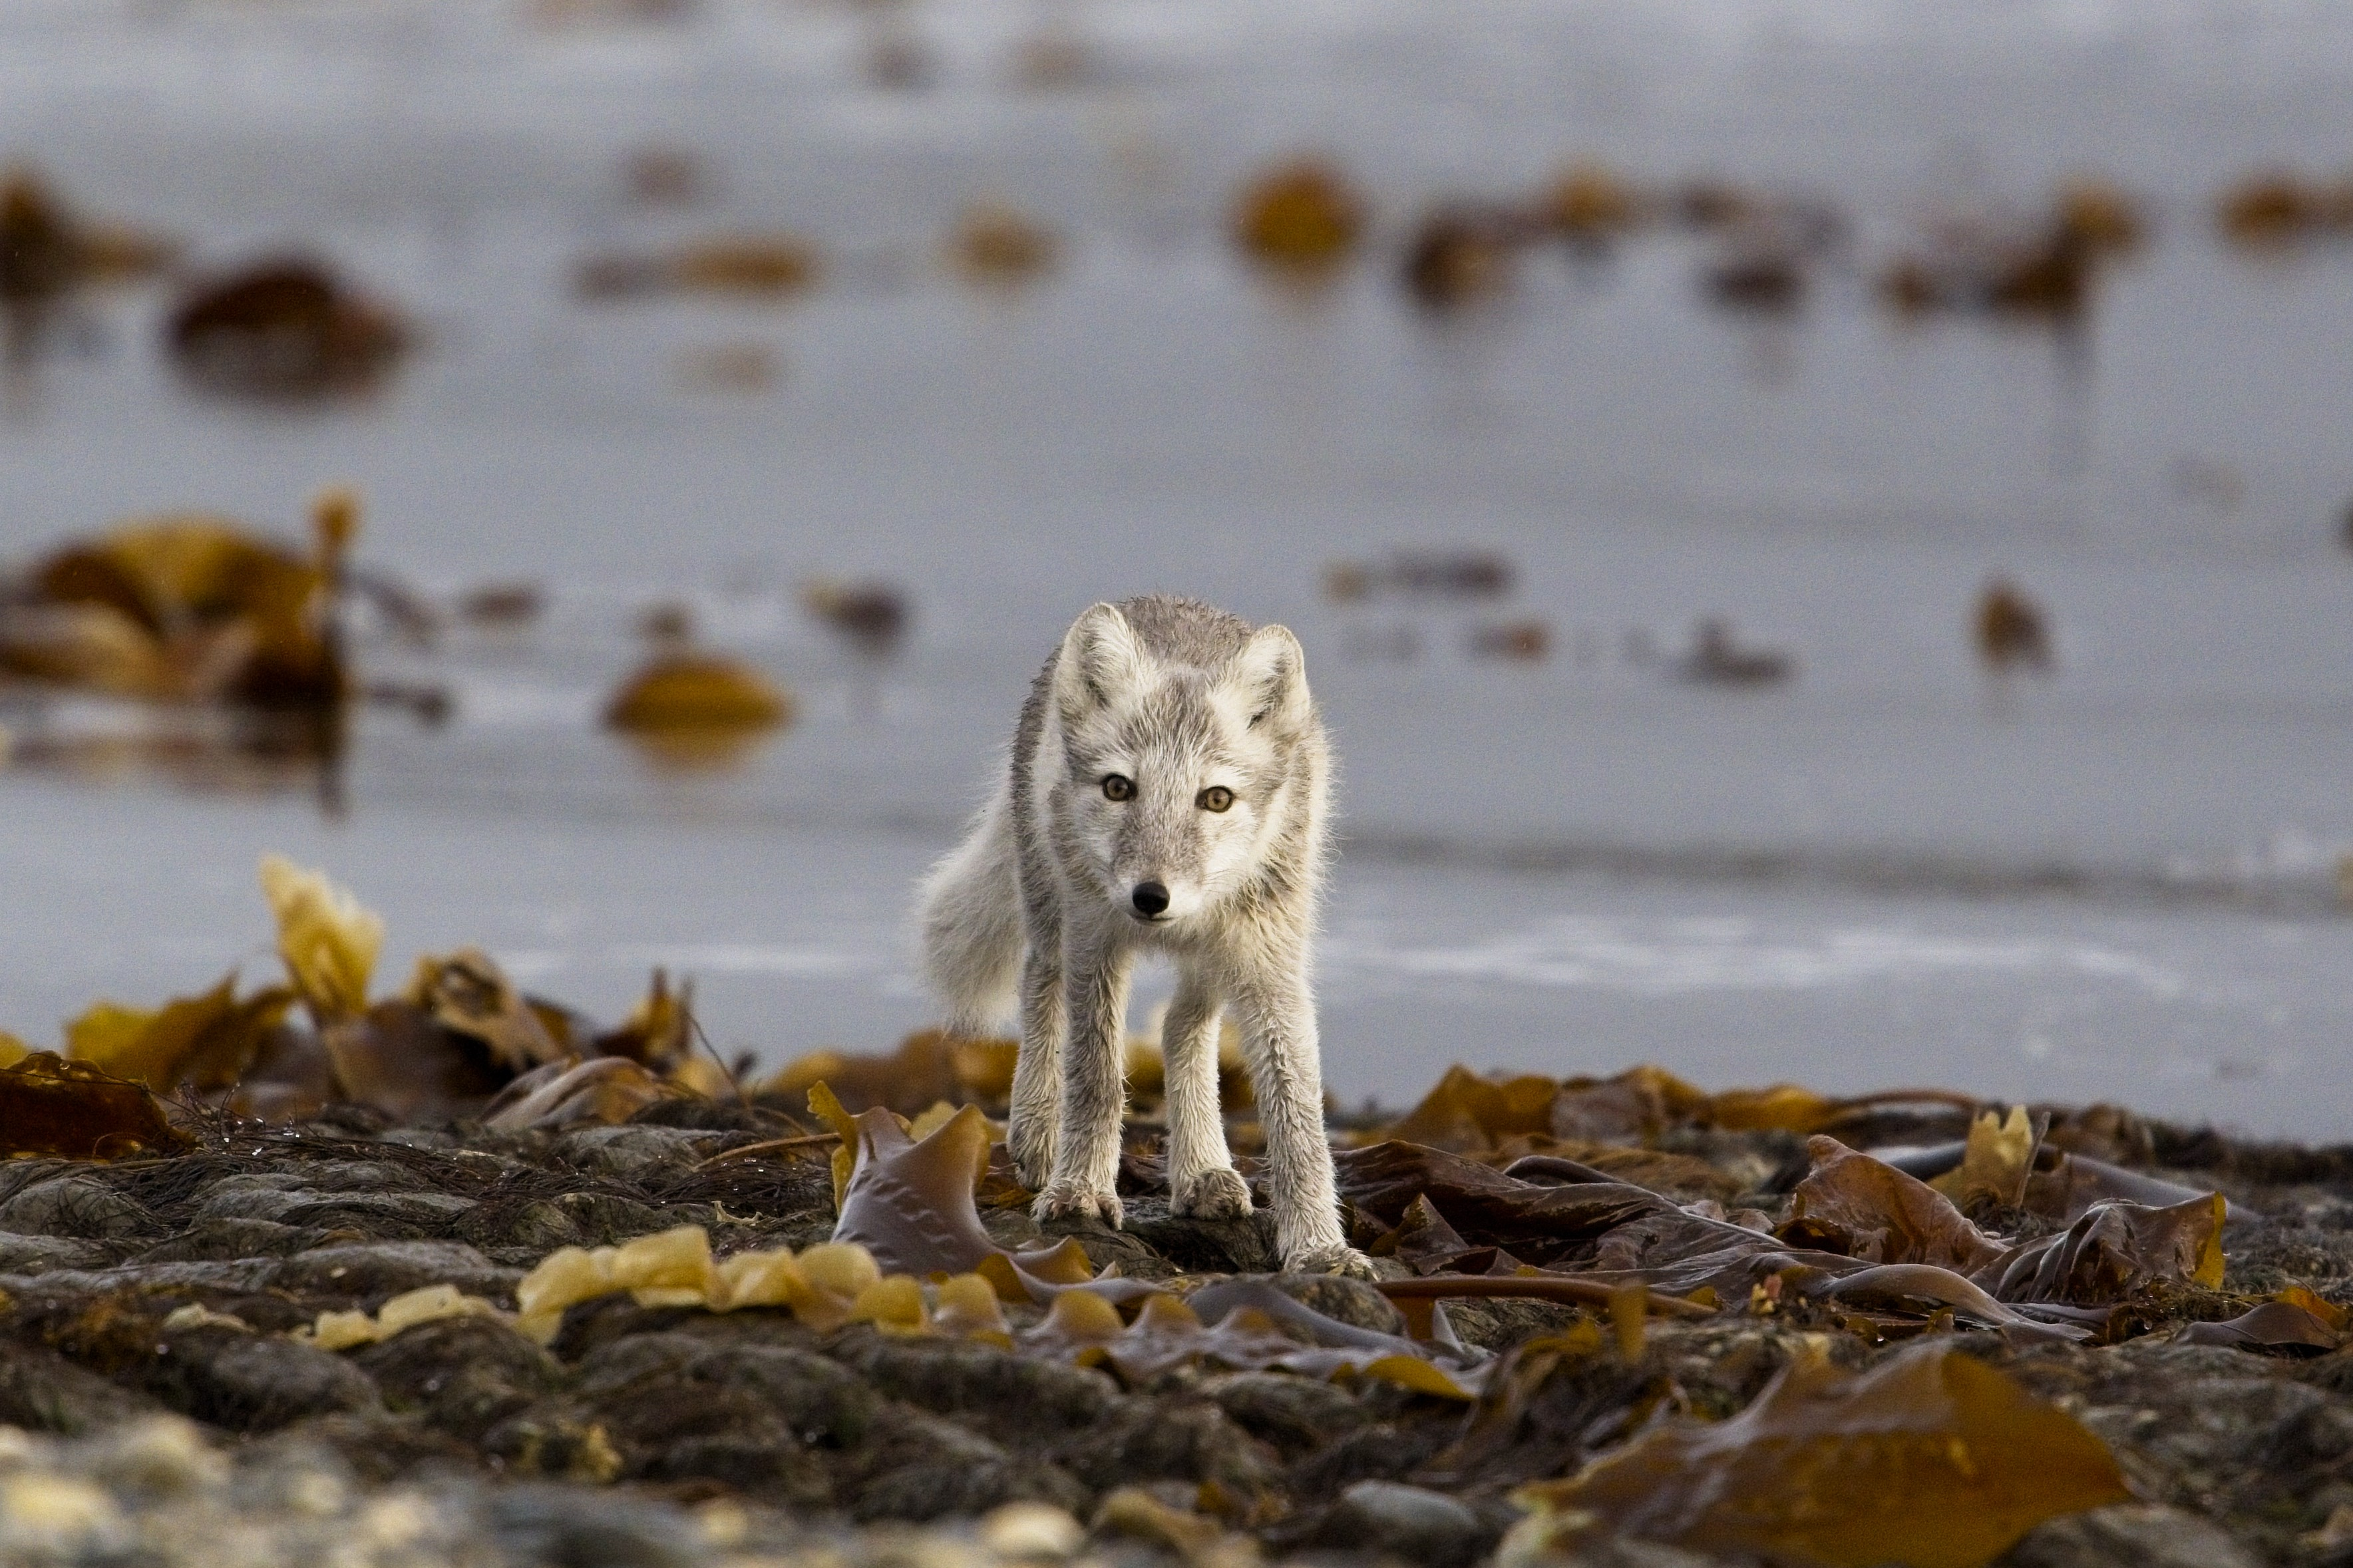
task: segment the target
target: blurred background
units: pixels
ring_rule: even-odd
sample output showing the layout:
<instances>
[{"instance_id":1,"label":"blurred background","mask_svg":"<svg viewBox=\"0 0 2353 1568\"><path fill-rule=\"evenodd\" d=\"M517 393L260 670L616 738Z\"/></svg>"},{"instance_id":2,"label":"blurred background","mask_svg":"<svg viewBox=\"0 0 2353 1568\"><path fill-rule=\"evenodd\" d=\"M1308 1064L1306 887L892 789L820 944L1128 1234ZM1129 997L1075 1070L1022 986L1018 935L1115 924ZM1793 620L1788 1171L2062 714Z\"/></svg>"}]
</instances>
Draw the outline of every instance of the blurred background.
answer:
<instances>
[{"instance_id":1,"label":"blurred background","mask_svg":"<svg viewBox=\"0 0 2353 1568\"><path fill-rule=\"evenodd\" d=\"M1087 603L1163 588L1296 629L1342 757L1343 846L1322 962L1327 1078L1342 1097L1409 1103L1452 1060L1566 1074L1653 1061L1710 1086L1795 1079L1829 1091L1938 1082L1996 1097L2107 1100L2265 1133L2343 1136L2353 1097L2353 9L2308 0L5 0L0 6L0 550L11 562L1 637L1 1023L38 1045L100 995L149 1007L270 950L254 864L266 849L324 867L388 919L391 980L418 953L480 942L524 986L617 1017L659 965L686 977L723 1051L881 1050L926 1020L903 930L912 881L988 791L1027 679Z\"/></svg>"}]
</instances>

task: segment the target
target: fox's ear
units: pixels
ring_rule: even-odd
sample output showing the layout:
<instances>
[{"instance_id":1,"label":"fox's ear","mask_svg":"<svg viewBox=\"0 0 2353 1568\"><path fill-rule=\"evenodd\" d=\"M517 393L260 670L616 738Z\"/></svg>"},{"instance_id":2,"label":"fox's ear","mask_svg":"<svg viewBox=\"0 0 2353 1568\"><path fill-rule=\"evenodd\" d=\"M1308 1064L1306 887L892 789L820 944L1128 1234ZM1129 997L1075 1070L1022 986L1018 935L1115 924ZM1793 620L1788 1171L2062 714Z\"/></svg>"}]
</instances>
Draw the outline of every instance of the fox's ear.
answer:
<instances>
[{"instance_id":1,"label":"fox's ear","mask_svg":"<svg viewBox=\"0 0 2353 1568\"><path fill-rule=\"evenodd\" d=\"M1076 720L1144 684L1150 660L1129 623L1115 605L1100 602L1082 614L1068 632L1056 662L1054 687L1057 707L1066 719Z\"/></svg>"},{"instance_id":2,"label":"fox's ear","mask_svg":"<svg viewBox=\"0 0 2353 1568\"><path fill-rule=\"evenodd\" d=\"M1251 728L1284 732L1295 730L1305 721L1311 701L1305 673L1303 650L1296 638L1285 626L1271 625L1259 628L1231 660L1220 683L1240 699Z\"/></svg>"}]
</instances>

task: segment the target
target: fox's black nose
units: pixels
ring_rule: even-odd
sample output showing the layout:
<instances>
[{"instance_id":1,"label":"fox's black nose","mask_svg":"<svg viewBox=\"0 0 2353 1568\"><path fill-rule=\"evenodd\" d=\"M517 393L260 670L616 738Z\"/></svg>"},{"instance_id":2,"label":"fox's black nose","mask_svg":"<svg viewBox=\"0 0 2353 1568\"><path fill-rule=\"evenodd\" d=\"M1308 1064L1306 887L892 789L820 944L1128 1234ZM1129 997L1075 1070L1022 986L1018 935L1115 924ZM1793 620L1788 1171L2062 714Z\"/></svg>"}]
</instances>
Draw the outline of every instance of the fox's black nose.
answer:
<instances>
[{"instance_id":1,"label":"fox's black nose","mask_svg":"<svg viewBox=\"0 0 2353 1568\"><path fill-rule=\"evenodd\" d=\"M1157 880L1148 880L1136 885L1132 893L1132 903L1138 913L1148 918L1156 917L1166 910L1170 901L1167 889Z\"/></svg>"}]
</instances>

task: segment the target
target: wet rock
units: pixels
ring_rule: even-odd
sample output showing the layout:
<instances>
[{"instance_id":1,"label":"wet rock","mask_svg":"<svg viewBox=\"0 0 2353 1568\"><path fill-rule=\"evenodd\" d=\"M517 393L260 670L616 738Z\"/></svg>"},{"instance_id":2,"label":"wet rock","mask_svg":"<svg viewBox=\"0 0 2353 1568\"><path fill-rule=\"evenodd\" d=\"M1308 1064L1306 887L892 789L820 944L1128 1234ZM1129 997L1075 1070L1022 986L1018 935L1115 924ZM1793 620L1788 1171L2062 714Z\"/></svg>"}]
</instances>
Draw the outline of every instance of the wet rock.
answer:
<instances>
[{"instance_id":1,"label":"wet rock","mask_svg":"<svg viewBox=\"0 0 2353 1568\"><path fill-rule=\"evenodd\" d=\"M115 1260L115 1249L102 1243L50 1236L26 1236L0 1233L0 1275L33 1276L63 1269L84 1270L103 1268Z\"/></svg>"},{"instance_id":2,"label":"wet rock","mask_svg":"<svg viewBox=\"0 0 2353 1568\"><path fill-rule=\"evenodd\" d=\"M290 1257L326 1243L329 1232L313 1227L293 1226L265 1219L212 1218L198 1221L185 1230L138 1254L134 1261L144 1264L187 1261L229 1261L245 1258Z\"/></svg>"},{"instance_id":3,"label":"wet rock","mask_svg":"<svg viewBox=\"0 0 2353 1568\"><path fill-rule=\"evenodd\" d=\"M1013 1356L988 1345L942 1340L896 1339L863 1331L840 1337L828 1347L828 1354L854 1369L881 1394L942 1415L968 1414L998 1420L1028 1432L1089 1426L1108 1417L1122 1402L1114 1384L1103 1373L1050 1361Z\"/></svg>"},{"instance_id":4,"label":"wet rock","mask_svg":"<svg viewBox=\"0 0 2353 1568\"><path fill-rule=\"evenodd\" d=\"M1282 1266L1271 1214L1262 1209L1237 1219L1206 1219L1168 1215L1165 1200L1140 1200L1128 1208L1125 1229L1180 1270L1194 1273L1271 1273Z\"/></svg>"},{"instance_id":5,"label":"wet rock","mask_svg":"<svg viewBox=\"0 0 2353 1568\"><path fill-rule=\"evenodd\" d=\"M1017 1456L959 1426L902 1405L885 1405L864 1453L846 1479L852 1518L861 1521L890 1520L922 1521L955 1515L979 1514L1015 1501L1039 1501L1076 1513L1086 1509L1087 1489L1057 1466Z\"/></svg>"},{"instance_id":6,"label":"wet rock","mask_svg":"<svg viewBox=\"0 0 2353 1568\"><path fill-rule=\"evenodd\" d=\"M144 1388L166 1405L195 1419L239 1431L268 1431L309 1415L368 1408L377 1403L377 1388L364 1373L335 1355L287 1339L226 1327L205 1326L171 1334L159 1343L153 1362L139 1371Z\"/></svg>"},{"instance_id":7,"label":"wet rock","mask_svg":"<svg viewBox=\"0 0 2353 1568\"><path fill-rule=\"evenodd\" d=\"M1405 1333L1404 1319L1394 1305L1374 1287L1366 1281L1333 1275L1311 1274L1281 1274L1269 1283L1312 1310L1352 1327L1395 1335Z\"/></svg>"},{"instance_id":8,"label":"wet rock","mask_svg":"<svg viewBox=\"0 0 2353 1568\"><path fill-rule=\"evenodd\" d=\"M477 1438L501 1420L562 1386L567 1373L554 1357L503 1323L470 1316L425 1324L354 1352L350 1359L375 1380L386 1404L395 1409L416 1408L433 1426L468 1439Z\"/></svg>"},{"instance_id":9,"label":"wet rock","mask_svg":"<svg viewBox=\"0 0 2353 1568\"><path fill-rule=\"evenodd\" d=\"M0 1342L0 1424L75 1436L160 1410L154 1402L47 1349Z\"/></svg>"},{"instance_id":10,"label":"wet rock","mask_svg":"<svg viewBox=\"0 0 2353 1568\"><path fill-rule=\"evenodd\" d=\"M589 1175L629 1183L656 1178L690 1169L721 1147L721 1137L693 1130L636 1122L619 1126L592 1128L557 1139L554 1151L559 1159Z\"/></svg>"},{"instance_id":11,"label":"wet rock","mask_svg":"<svg viewBox=\"0 0 2353 1568\"><path fill-rule=\"evenodd\" d=\"M1465 1345L1499 1352L1529 1340L1562 1331L1578 1319L1577 1309L1565 1304L1526 1300L1457 1299L1443 1304L1457 1338Z\"/></svg>"},{"instance_id":12,"label":"wet rock","mask_svg":"<svg viewBox=\"0 0 2353 1568\"><path fill-rule=\"evenodd\" d=\"M1335 1496L1351 1484L1365 1479L1401 1480L1413 1473L1453 1439L1453 1428L1385 1422L1361 1427L1336 1438L1294 1467L1289 1479L1293 1494L1306 1498Z\"/></svg>"},{"instance_id":13,"label":"wet rock","mask_svg":"<svg viewBox=\"0 0 2353 1568\"><path fill-rule=\"evenodd\" d=\"M446 1194L418 1193L302 1194L311 1200L290 1205L274 1217L280 1223L331 1229L348 1229L385 1240L424 1240L448 1237L476 1205L474 1200Z\"/></svg>"},{"instance_id":14,"label":"wet rock","mask_svg":"<svg viewBox=\"0 0 2353 1568\"><path fill-rule=\"evenodd\" d=\"M586 1433L604 1433L616 1474L647 1479L710 1479L780 1504L816 1509L832 1500L832 1481L823 1454L857 1447L863 1440L882 1402L855 1375L831 1361L798 1348L671 1332L649 1332L613 1340L585 1359L575 1392L510 1417L486 1437L486 1446L514 1452L545 1470L552 1440L567 1454L593 1445Z\"/></svg>"},{"instance_id":15,"label":"wet rock","mask_svg":"<svg viewBox=\"0 0 2353 1568\"><path fill-rule=\"evenodd\" d=\"M1432 1568L1462 1568L1483 1555L1493 1541L1485 1522L1468 1506L1441 1493L1389 1481L1366 1480L1351 1484L1321 1519L1309 1542L1315 1546L1373 1551Z\"/></svg>"},{"instance_id":16,"label":"wet rock","mask_svg":"<svg viewBox=\"0 0 2353 1568\"><path fill-rule=\"evenodd\" d=\"M1287 1457L1295 1457L1367 1425L1373 1417L1366 1406L1350 1393L1334 1384L1284 1373L1245 1371L1213 1378L1201 1384L1199 1391L1249 1434L1271 1444Z\"/></svg>"},{"instance_id":17,"label":"wet rock","mask_svg":"<svg viewBox=\"0 0 2353 1568\"><path fill-rule=\"evenodd\" d=\"M1194 1482L1215 1482L1245 1496L1271 1484L1277 1468L1272 1453L1210 1401L1180 1397L1128 1400L1105 1421L1069 1440L1062 1458L1070 1471L1087 1486L1104 1490L1121 1484L1170 1479Z\"/></svg>"},{"instance_id":18,"label":"wet rock","mask_svg":"<svg viewBox=\"0 0 2353 1568\"><path fill-rule=\"evenodd\" d=\"M2034 1528L2001 1561L2002 1568L2254 1568L2258 1560L2211 1522L2177 1509L2142 1505L2118 1505L2052 1519Z\"/></svg>"},{"instance_id":19,"label":"wet rock","mask_svg":"<svg viewBox=\"0 0 2353 1568\"><path fill-rule=\"evenodd\" d=\"M154 1228L154 1219L142 1205L90 1177L72 1174L23 1186L0 1205L0 1229L24 1236L98 1239L122 1238L142 1235Z\"/></svg>"},{"instance_id":20,"label":"wet rock","mask_svg":"<svg viewBox=\"0 0 2353 1568\"><path fill-rule=\"evenodd\" d=\"M578 1491L521 1487L500 1497L490 1508L490 1534L519 1561L556 1564L596 1564L599 1568L698 1568L709 1559L701 1534L683 1518L611 1500L583 1496Z\"/></svg>"},{"instance_id":21,"label":"wet rock","mask_svg":"<svg viewBox=\"0 0 2353 1568\"><path fill-rule=\"evenodd\" d=\"M1041 1235L1050 1241L1066 1237L1075 1239L1085 1252L1092 1267L1099 1271L1116 1263L1124 1276L1141 1279L1165 1279L1176 1270L1144 1240L1127 1230L1113 1230L1092 1218L1069 1218L1044 1222L1038 1226Z\"/></svg>"},{"instance_id":22,"label":"wet rock","mask_svg":"<svg viewBox=\"0 0 2353 1568\"><path fill-rule=\"evenodd\" d=\"M269 1284L285 1290L332 1294L375 1300L432 1284L448 1283L466 1293L495 1300L512 1300L513 1288L521 1277L519 1270L495 1267L475 1248L461 1243L443 1241L398 1241L322 1247L282 1261L269 1268Z\"/></svg>"}]
</instances>

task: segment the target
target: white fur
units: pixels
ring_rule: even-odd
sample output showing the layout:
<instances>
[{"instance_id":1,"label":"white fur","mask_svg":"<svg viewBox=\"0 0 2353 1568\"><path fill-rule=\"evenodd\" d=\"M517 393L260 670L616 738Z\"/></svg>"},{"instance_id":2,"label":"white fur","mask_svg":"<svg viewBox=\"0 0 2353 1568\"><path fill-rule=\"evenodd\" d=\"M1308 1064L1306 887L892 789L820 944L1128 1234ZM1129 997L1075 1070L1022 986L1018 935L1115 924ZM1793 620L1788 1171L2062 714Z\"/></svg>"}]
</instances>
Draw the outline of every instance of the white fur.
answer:
<instances>
[{"instance_id":1,"label":"white fur","mask_svg":"<svg viewBox=\"0 0 2353 1568\"><path fill-rule=\"evenodd\" d=\"M1092 1215L1115 1226L1128 975L1138 952L1163 952L1176 963L1179 983L1165 1025L1171 1205L1175 1213L1227 1217L1250 1212L1250 1194L1230 1162L1218 1101L1217 1042L1220 1012L1234 1011L1265 1131L1277 1243L1289 1268L1366 1269L1341 1233L1323 1103L1310 953L1324 865L1331 761L1294 637L1280 626L1256 629L1192 601L1155 598L1093 606L1075 623L1031 689L1005 782L964 841L924 879L920 901L923 969L954 1032L977 1035L1018 1006L1022 1030L1008 1142L1041 1219ZM1166 889L1166 910L1150 918L1134 900L1148 881ZM1113 773L1133 783L1132 799L1110 799L1103 780ZM1212 787L1232 792L1229 810L1202 804Z\"/></svg>"}]
</instances>

